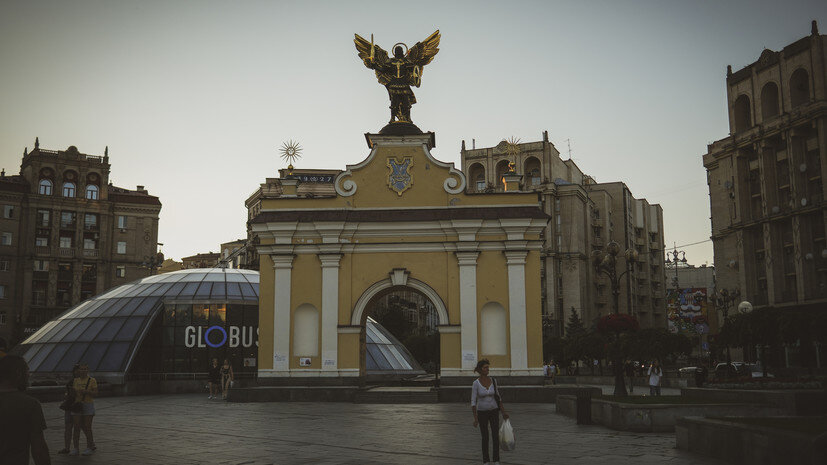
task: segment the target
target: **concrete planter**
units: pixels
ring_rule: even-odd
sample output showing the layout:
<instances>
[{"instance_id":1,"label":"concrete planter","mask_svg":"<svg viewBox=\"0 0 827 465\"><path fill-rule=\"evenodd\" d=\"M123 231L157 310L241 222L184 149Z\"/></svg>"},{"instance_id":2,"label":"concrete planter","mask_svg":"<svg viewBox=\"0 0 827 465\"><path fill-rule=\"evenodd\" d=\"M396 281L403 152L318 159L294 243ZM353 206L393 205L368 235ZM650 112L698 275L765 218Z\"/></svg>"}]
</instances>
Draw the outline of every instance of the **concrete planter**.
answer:
<instances>
[{"instance_id":1,"label":"concrete planter","mask_svg":"<svg viewBox=\"0 0 827 465\"><path fill-rule=\"evenodd\" d=\"M784 415L820 415L827 414L827 391L823 390L748 390L701 388L687 388L681 390L681 395L690 398L707 400L711 402L722 402L735 401L774 406L783 409Z\"/></svg>"},{"instance_id":2,"label":"concrete planter","mask_svg":"<svg viewBox=\"0 0 827 465\"><path fill-rule=\"evenodd\" d=\"M676 429L677 448L725 460L735 464L764 465L794 465L822 465L827 463L827 434L812 436L784 430L704 418L690 417L678 419Z\"/></svg>"},{"instance_id":3,"label":"concrete planter","mask_svg":"<svg viewBox=\"0 0 827 465\"><path fill-rule=\"evenodd\" d=\"M680 404L630 404L597 399L591 399L591 421L615 430L639 432L670 432L675 431L677 420L682 417L691 416L769 416L783 414L783 410L773 407L768 407L749 404L694 404L690 405ZM556 407L558 413L574 418L576 414L576 396L558 396Z\"/></svg>"}]
</instances>

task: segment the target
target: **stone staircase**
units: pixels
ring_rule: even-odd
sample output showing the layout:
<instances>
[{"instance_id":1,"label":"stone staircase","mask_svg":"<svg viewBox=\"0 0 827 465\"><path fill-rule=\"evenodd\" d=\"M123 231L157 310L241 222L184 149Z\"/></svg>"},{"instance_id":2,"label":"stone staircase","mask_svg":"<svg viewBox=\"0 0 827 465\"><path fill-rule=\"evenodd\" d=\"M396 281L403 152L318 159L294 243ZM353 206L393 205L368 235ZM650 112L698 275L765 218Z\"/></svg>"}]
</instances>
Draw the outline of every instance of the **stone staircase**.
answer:
<instances>
[{"instance_id":1,"label":"stone staircase","mask_svg":"<svg viewBox=\"0 0 827 465\"><path fill-rule=\"evenodd\" d=\"M438 393L430 387L398 386L383 386L362 390L355 395L354 403L371 404L423 404L438 403Z\"/></svg>"}]
</instances>

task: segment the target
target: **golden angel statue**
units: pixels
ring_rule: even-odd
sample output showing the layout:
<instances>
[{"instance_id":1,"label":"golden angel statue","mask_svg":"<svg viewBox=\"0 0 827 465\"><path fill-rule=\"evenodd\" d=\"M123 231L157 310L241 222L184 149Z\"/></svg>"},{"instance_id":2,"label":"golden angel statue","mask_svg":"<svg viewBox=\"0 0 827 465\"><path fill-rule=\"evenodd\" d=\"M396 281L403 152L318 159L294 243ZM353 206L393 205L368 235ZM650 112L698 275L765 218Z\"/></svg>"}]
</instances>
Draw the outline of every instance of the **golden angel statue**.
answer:
<instances>
[{"instance_id":1,"label":"golden angel statue","mask_svg":"<svg viewBox=\"0 0 827 465\"><path fill-rule=\"evenodd\" d=\"M389 56L387 52L373 42L373 35L370 42L356 34L354 40L358 55L367 68L374 69L380 84L385 85L389 95L391 115L390 123L399 122L411 123L410 110L416 99L410 86L419 87L424 66L430 63L439 50L440 34L438 29L423 41L417 43L410 49L403 43L396 43L393 48L393 57Z\"/></svg>"}]
</instances>

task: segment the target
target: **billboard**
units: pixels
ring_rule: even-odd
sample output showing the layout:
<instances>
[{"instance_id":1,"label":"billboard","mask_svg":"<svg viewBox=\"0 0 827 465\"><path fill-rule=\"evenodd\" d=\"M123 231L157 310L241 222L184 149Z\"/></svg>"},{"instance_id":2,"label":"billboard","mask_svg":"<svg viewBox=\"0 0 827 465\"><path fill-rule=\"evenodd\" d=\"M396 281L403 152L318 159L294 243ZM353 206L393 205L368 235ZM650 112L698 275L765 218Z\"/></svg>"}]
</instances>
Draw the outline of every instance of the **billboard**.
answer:
<instances>
[{"instance_id":1,"label":"billboard","mask_svg":"<svg viewBox=\"0 0 827 465\"><path fill-rule=\"evenodd\" d=\"M681 333L689 336L701 334L706 334L709 332L708 317L708 297L706 288L685 288L681 289L671 289L667 291L667 307L668 329L673 333Z\"/></svg>"}]
</instances>

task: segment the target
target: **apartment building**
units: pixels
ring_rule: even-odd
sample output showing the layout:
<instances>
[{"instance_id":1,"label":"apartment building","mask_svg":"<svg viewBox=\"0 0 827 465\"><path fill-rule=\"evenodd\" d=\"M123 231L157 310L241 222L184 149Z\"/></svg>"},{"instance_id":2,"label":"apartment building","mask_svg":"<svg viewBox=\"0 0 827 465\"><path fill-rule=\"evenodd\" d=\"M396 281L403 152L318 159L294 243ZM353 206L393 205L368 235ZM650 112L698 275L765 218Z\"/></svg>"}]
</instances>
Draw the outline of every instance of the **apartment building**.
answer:
<instances>
[{"instance_id":1,"label":"apartment building","mask_svg":"<svg viewBox=\"0 0 827 465\"><path fill-rule=\"evenodd\" d=\"M461 151L461 165L468 178L468 193L507 191L510 179L516 178L519 192L536 191L540 197L544 210L552 219L545 231L545 241L542 258L543 306L544 324L552 334L561 335L566 321L574 309L587 324L613 311L611 283L607 277L596 272L591 262L591 252L602 249L611 241L617 242L623 251L632 248L638 251L638 261L627 264L622 253L618 256L617 273L622 275L619 281L619 312L636 315L643 327L666 327L663 216L662 208L643 199L636 199L623 182L599 183L585 173L570 159L564 160L544 131L542 141L525 143L502 142L495 147L466 149L464 140Z\"/></svg>"},{"instance_id":2,"label":"apartment building","mask_svg":"<svg viewBox=\"0 0 827 465\"><path fill-rule=\"evenodd\" d=\"M822 307L827 303L827 243L825 239L825 191L827 132L827 84L825 80L825 36L819 34L817 24L813 20L811 34L776 51L765 49L754 63L734 72L728 67L726 78L730 136L710 144L702 160L708 176L717 288L740 292L740 299L751 302L755 308L763 307L792 308L805 306Z\"/></svg>"},{"instance_id":3,"label":"apartment building","mask_svg":"<svg viewBox=\"0 0 827 465\"><path fill-rule=\"evenodd\" d=\"M146 265L157 252L158 218L162 203L141 185L134 190L117 187L109 183L110 169L108 148L102 156L82 154L74 145L62 151L41 149L37 139L33 151L24 151L19 175L0 174L0 207L3 213L0 219L0 335L15 344L73 305L107 289L149 275L150 269Z\"/></svg>"}]
</instances>

